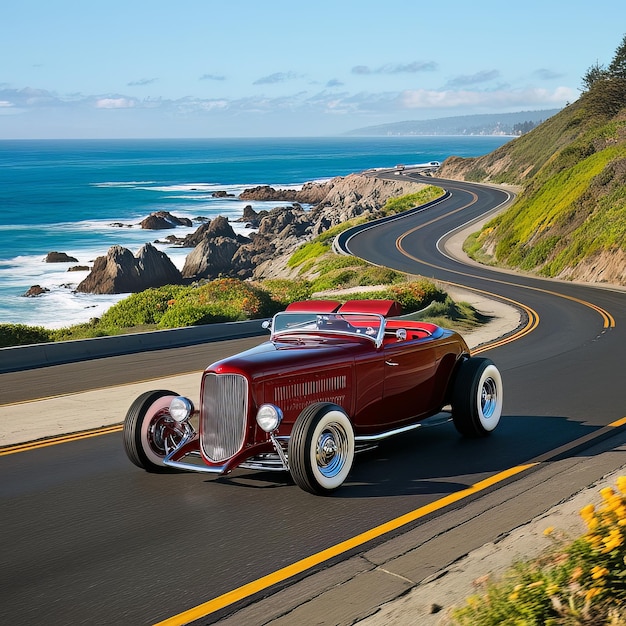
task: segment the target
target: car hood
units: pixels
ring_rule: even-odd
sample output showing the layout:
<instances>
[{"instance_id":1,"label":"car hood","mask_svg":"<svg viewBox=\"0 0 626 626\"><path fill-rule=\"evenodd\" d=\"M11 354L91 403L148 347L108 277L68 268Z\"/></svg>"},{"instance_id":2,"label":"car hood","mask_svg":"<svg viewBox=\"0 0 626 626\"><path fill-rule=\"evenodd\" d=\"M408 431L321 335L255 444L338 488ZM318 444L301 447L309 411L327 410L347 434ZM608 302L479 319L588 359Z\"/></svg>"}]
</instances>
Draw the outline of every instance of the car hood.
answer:
<instances>
[{"instance_id":1,"label":"car hood","mask_svg":"<svg viewBox=\"0 0 626 626\"><path fill-rule=\"evenodd\" d=\"M294 373L298 370L303 371L333 367L353 362L355 355L366 351L373 352L375 348L373 342L368 339L318 338L294 338L289 340L269 341L243 352L212 364L207 370L218 373L243 373L251 379L270 376L282 376Z\"/></svg>"}]
</instances>

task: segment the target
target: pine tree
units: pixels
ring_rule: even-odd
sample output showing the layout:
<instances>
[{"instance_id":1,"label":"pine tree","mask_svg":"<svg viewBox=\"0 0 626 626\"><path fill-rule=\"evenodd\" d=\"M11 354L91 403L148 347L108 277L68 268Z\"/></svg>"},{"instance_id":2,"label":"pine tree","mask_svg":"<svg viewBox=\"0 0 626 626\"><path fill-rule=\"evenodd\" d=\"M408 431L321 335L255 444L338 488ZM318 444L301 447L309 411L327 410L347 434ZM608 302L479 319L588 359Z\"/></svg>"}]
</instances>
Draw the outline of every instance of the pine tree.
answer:
<instances>
[{"instance_id":1,"label":"pine tree","mask_svg":"<svg viewBox=\"0 0 626 626\"><path fill-rule=\"evenodd\" d=\"M583 76L582 79L583 84L582 87L582 91L588 91L594 84L600 80L607 78L608 73L604 66L597 62L589 68Z\"/></svg>"},{"instance_id":2,"label":"pine tree","mask_svg":"<svg viewBox=\"0 0 626 626\"><path fill-rule=\"evenodd\" d=\"M626 79L626 34L623 38L621 43L616 50L615 54L611 63L608 68L608 73L611 78L615 78Z\"/></svg>"}]
</instances>

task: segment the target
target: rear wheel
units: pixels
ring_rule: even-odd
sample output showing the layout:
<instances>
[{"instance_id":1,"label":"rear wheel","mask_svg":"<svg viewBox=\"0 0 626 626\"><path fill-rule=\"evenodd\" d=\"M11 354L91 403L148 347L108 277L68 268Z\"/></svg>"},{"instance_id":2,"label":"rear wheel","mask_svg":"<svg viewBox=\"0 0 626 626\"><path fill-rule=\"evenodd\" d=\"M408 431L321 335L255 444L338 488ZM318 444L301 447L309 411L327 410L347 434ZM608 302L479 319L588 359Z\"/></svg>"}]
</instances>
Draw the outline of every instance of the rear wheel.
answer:
<instances>
[{"instance_id":1,"label":"rear wheel","mask_svg":"<svg viewBox=\"0 0 626 626\"><path fill-rule=\"evenodd\" d=\"M129 459L137 466L150 472L163 472L172 471L167 466L163 465L163 458L178 445L185 435L185 425L177 422L170 417L169 406L172 398L179 395L171 391L163 390L144 392L135 400L129 409L125 418L123 432L124 448Z\"/></svg>"},{"instance_id":2,"label":"rear wheel","mask_svg":"<svg viewBox=\"0 0 626 626\"><path fill-rule=\"evenodd\" d=\"M288 446L288 459L291 474L296 484L304 490L317 495L327 495L342 485L352 467L355 445L352 425L348 417L341 407L330 403L316 403L304 410L294 424Z\"/></svg>"},{"instance_id":3,"label":"rear wheel","mask_svg":"<svg viewBox=\"0 0 626 626\"><path fill-rule=\"evenodd\" d=\"M454 384L452 395L452 414L454 425L461 434L468 437L480 437L489 435L497 426L501 417L503 400L503 387L500 372L490 359L484 358L472 357L463 362L460 366Z\"/></svg>"}]
</instances>

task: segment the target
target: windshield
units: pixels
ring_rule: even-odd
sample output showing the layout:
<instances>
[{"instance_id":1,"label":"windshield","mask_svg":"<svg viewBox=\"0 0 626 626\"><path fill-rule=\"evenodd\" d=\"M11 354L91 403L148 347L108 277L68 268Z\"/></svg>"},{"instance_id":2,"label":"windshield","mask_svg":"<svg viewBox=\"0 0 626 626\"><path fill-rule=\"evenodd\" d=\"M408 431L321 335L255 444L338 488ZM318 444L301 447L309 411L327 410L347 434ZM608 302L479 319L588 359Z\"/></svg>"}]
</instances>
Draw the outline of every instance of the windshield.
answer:
<instances>
[{"instance_id":1,"label":"windshield","mask_svg":"<svg viewBox=\"0 0 626 626\"><path fill-rule=\"evenodd\" d=\"M378 346L382 345L385 322L383 315L368 313L325 313L303 312L282 312L274 315L272 327L272 338L289 334L305 335L310 334L334 334L353 335L370 338Z\"/></svg>"}]
</instances>

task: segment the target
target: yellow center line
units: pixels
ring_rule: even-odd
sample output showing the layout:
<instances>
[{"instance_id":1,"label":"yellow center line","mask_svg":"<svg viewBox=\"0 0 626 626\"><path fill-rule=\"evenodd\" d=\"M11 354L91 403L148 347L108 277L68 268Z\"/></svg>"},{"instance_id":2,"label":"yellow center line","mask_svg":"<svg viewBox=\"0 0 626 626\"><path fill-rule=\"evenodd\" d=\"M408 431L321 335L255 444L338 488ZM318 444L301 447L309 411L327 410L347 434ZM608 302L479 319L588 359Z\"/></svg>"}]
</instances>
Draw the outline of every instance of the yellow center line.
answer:
<instances>
[{"instance_id":1,"label":"yellow center line","mask_svg":"<svg viewBox=\"0 0 626 626\"><path fill-rule=\"evenodd\" d=\"M531 468L539 463L530 463L509 468L459 491L446 496L337 544L217 597L188 610L157 623L155 626L181 626L197 620L294 576L381 536L398 529L427 515L475 494Z\"/></svg>"},{"instance_id":2,"label":"yellow center line","mask_svg":"<svg viewBox=\"0 0 626 626\"><path fill-rule=\"evenodd\" d=\"M428 222L415 227L402 234L396 241L396 247L399 252L409 258L417 262L430 267L470 278L474 278L499 284L521 288L551 295L576 302L592 309L599 313L603 320L603 328L611 328L615 327L615 319L608 311L593 303L557 292L542 288L530 286L494 278L482 277L466 272L445 268L423 260L413 255L403 247L403 240L410 235L425 227L459 211L466 208L475 202L475 197L471 202L450 212L450 213L434 218ZM527 314L531 309L526 306L516 301L516 304L526 310ZM457 285L466 289L471 289L463 285ZM503 298L497 294L491 293L499 298ZM533 311L537 318L538 323L539 316ZM486 290L481 293L490 294ZM503 343L509 343L505 339ZM473 291L480 291L477 288ZM514 338L518 339L519 335Z\"/></svg>"},{"instance_id":3,"label":"yellow center line","mask_svg":"<svg viewBox=\"0 0 626 626\"><path fill-rule=\"evenodd\" d=\"M0 456L3 456L33 450L69 442L121 431L123 427L120 423L112 426L102 427L85 431L47 438L29 442L11 445L0 448Z\"/></svg>"}]
</instances>

